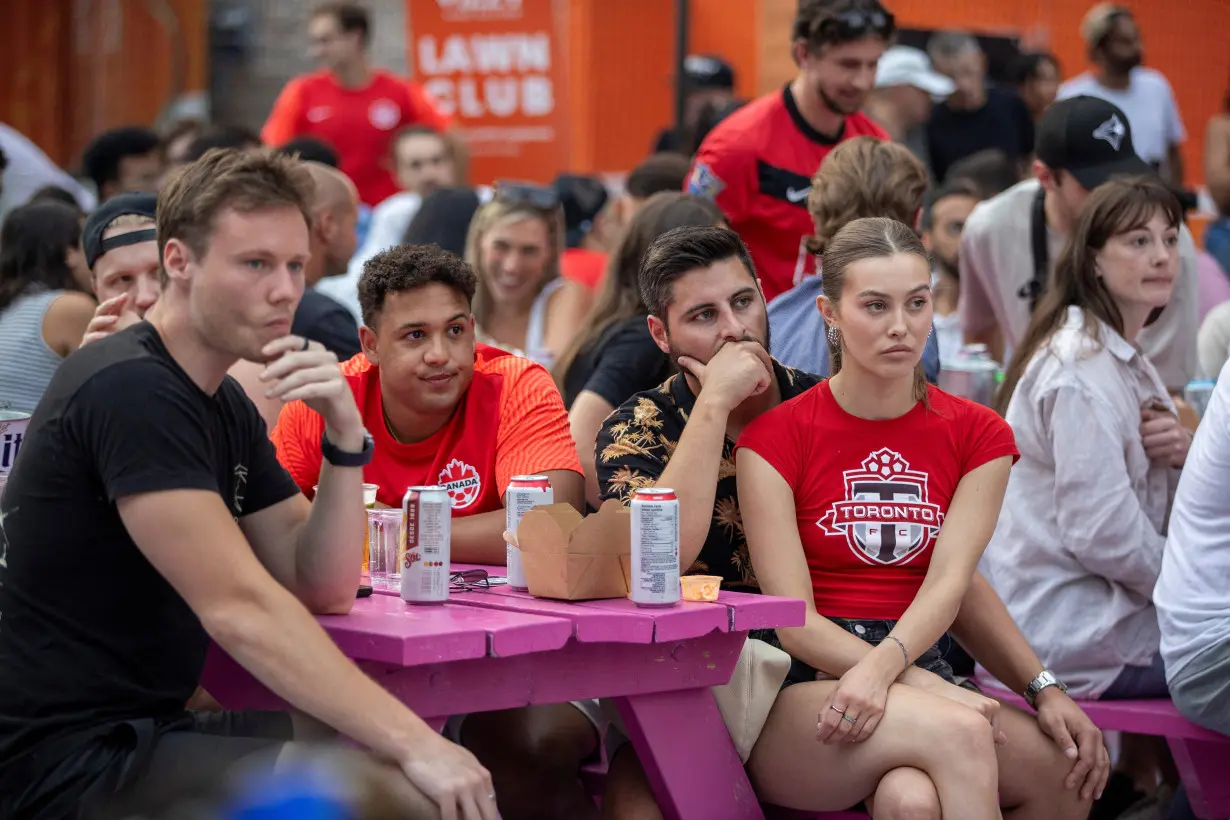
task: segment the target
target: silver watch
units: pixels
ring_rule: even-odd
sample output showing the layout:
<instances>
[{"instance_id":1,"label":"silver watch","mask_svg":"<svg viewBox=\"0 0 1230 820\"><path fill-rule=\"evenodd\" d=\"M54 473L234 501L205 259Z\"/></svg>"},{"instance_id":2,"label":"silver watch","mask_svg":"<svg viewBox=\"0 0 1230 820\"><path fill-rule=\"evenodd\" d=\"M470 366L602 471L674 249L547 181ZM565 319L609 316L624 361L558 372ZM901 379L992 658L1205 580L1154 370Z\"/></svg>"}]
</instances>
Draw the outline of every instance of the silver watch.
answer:
<instances>
[{"instance_id":1,"label":"silver watch","mask_svg":"<svg viewBox=\"0 0 1230 820\"><path fill-rule=\"evenodd\" d=\"M1044 669L1031 681L1023 692L1023 696L1030 706L1034 706L1037 696L1045 689L1052 687L1057 687L1063 692L1067 692L1067 686L1048 669Z\"/></svg>"}]
</instances>

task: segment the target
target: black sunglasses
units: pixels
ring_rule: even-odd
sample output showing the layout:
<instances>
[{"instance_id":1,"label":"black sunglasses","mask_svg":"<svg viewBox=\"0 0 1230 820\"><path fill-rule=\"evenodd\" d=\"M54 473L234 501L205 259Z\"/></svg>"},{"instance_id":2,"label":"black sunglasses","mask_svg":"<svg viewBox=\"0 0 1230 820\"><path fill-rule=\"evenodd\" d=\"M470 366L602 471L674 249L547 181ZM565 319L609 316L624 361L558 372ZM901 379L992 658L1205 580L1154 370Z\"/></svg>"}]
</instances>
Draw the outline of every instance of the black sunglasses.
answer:
<instances>
[{"instance_id":1,"label":"black sunglasses","mask_svg":"<svg viewBox=\"0 0 1230 820\"><path fill-rule=\"evenodd\" d=\"M498 181L495 185L495 200L515 205L526 205L543 210L550 211L557 209L560 205L560 198L556 188L537 185L531 183L504 181Z\"/></svg>"},{"instance_id":2,"label":"black sunglasses","mask_svg":"<svg viewBox=\"0 0 1230 820\"><path fill-rule=\"evenodd\" d=\"M895 31L895 19L891 12L877 10L873 11L850 11L822 20L812 33L813 37L821 42L844 42L861 38L870 34L876 35L887 41Z\"/></svg>"},{"instance_id":3,"label":"black sunglasses","mask_svg":"<svg viewBox=\"0 0 1230 820\"><path fill-rule=\"evenodd\" d=\"M457 591L486 590L490 588L488 571L481 569L473 569L451 573L450 578L450 590Z\"/></svg>"}]
</instances>

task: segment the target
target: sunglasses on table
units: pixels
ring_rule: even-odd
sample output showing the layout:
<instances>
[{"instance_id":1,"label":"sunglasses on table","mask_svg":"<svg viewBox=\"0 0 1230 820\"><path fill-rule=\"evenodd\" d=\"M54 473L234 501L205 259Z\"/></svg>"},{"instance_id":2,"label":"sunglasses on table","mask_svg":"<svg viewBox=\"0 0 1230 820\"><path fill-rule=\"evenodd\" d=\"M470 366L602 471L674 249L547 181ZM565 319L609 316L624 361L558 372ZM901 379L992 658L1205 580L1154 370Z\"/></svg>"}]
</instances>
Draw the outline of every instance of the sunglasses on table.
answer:
<instances>
[{"instance_id":1,"label":"sunglasses on table","mask_svg":"<svg viewBox=\"0 0 1230 820\"><path fill-rule=\"evenodd\" d=\"M472 569L450 573L450 590L458 591L488 590L492 585L492 580L486 570L480 569Z\"/></svg>"},{"instance_id":2,"label":"sunglasses on table","mask_svg":"<svg viewBox=\"0 0 1230 820\"><path fill-rule=\"evenodd\" d=\"M499 201L514 205L527 205L541 210L552 211L560 207L560 200L558 192L554 187L542 186L524 182L506 181L496 181L495 186L495 193L494 198Z\"/></svg>"}]
</instances>

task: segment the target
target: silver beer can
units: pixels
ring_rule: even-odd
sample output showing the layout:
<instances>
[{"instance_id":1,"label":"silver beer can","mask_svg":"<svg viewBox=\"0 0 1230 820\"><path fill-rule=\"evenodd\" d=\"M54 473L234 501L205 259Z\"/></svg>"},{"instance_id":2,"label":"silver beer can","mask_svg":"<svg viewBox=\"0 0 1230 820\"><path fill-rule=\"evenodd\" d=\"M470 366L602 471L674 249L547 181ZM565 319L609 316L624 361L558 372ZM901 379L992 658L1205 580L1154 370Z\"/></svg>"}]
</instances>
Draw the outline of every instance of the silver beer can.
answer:
<instances>
[{"instance_id":1,"label":"silver beer can","mask_svg":"<svg viewBox=\"0 0 1230 820\"><path fill-rule=\"evenodd\" d=\"M666 607L676 605L681 599L679 557L679 501L673 489L649 488L636 490L631 503L631 580L630 598L637 605L643 607Z\"/></svg>"},{"instance_id":2,"label":"silver beer can","mask_svg":"<svg viewBox=\"0 0 1230 820\"><path fill-rule=\"evenodd\" d=\"M528 476L515 476L511 479L505 494L506 531L515 535L520 521L526 512L534 507L554 504L553 489L546 475L530 475ZM522 566L520 548L506 543L506 562L509 586L516 590L526 590L527 586Z\"/></svg>"},{"instance_id":3,"label":"silver beer can","mask_svg":"<svg viewBox=\"0 0 1230 820\"><path fill-rule=\"evenodd\" d=\"M401 598L410 604L442 604L448 600L450 575L451 503L446 489L438 486L409 487L403 499L403 531L405 540L401 576Z\"/></svg>"}]
</instances>

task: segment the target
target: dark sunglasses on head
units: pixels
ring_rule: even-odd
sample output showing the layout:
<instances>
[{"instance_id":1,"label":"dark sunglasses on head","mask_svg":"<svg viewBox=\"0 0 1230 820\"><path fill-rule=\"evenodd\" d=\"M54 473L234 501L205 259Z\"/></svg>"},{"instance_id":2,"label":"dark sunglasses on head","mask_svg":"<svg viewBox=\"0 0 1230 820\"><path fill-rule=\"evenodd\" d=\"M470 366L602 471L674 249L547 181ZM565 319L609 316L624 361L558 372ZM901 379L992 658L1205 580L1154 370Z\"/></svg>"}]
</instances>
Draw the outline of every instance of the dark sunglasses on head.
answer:
<instances>
[{"instance_id":1,"label":"dark sunglasses on head","mask_svg":"<svg viewBox=\"0 0 1230 820\"><path fill-rule=\"evenodd\" d=\"M509 204L520 205L527 205L543 210L553 210L559 207L560 203L559 195L555 188L520 182L498 181L495 186L495 199Z\"/></svg>"},{"instance_id":2,"label":"dark sunglasses on head","mask_svg":"<svg viewBox=\"0 0 1230 820\"><path fill-rule=\"evenodd\" d=\"M826 42L830 41L843 42L860 38L872 34L887 40L895 30L895 17L887 11L851 11L840 14L822 21L813 33L819 40Z\"/></svg>"},{"instance_id":3,"label":"dark sunglasses on head","mask_svg":"<svg viewBox=\"0 0 1230 820\"><path fill-rule=\"evenodd\" d=\"M488 571L481 569L473 569L455 572L450 575L450 588L455 591L482 590L490 589Z\"/></svg>"}]
</instances>

